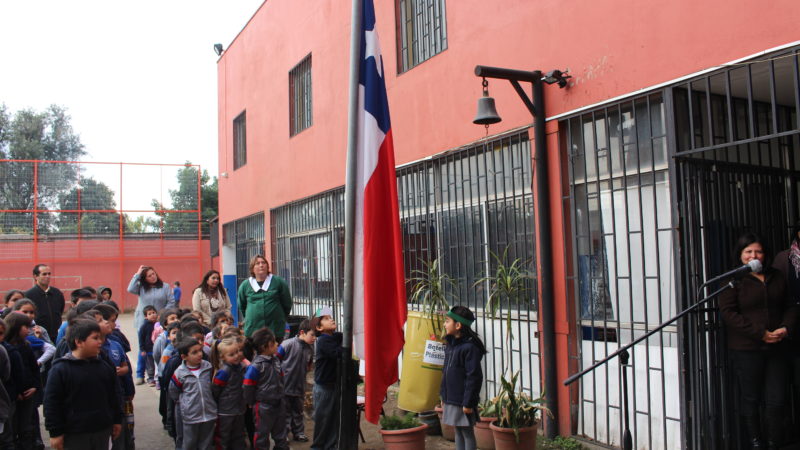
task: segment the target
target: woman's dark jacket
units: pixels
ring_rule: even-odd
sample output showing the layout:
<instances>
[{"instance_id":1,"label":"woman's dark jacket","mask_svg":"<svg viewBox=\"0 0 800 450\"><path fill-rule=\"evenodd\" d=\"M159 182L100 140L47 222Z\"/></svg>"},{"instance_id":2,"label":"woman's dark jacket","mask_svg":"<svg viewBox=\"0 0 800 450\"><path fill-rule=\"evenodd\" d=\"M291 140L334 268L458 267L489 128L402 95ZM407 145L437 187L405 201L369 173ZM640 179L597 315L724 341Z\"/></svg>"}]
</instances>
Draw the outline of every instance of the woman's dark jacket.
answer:
<instances>
[{"instance_id":1,"label":"woman's dark jacket","mask_svg":"<svg viewBox=\"0 0 800 450\"><path fill-rule=\"evenodd\" d=\"M458 338L448 335L446 339L445 357L440 392L441 402L475 409L478 403L483 377L481 363L483 355L479 347L473 341L472 337L464 336Z\"/></svg>"},{"instance_id":2,"label":"woman's dark jacket","mask_svg":"<svg viewBox=\"0 0 800 450\"><path fill-rule=\"evenodd\" d=\"M791 335L795 324L797 311L795 306L789 299L785 278L780 271L767 267L764 272L765 278L764 282L749 274L736 281L734 287L726 290L720 296L719 301L720 311L726 326L728 349L750 351L757 350L765 350L774 344L766 344L762 338L765 333L785 326Z\"/></svg>"},{"instance_id":3,"label":"woman's dark jacket","mask_svg":"<svg viewBox=\"0 0 800 450\"><path fill-rule=\"evenodd\" d=\"M24 381L22 386L18 388L18 393L21 393L31 388L41 389L42 387L40 372L36 357L33 352L33 350L26 340L24 340L17 344L12 344L16 349L21 357L22 363L22 374Z\"/></svg>"}]
</instances>

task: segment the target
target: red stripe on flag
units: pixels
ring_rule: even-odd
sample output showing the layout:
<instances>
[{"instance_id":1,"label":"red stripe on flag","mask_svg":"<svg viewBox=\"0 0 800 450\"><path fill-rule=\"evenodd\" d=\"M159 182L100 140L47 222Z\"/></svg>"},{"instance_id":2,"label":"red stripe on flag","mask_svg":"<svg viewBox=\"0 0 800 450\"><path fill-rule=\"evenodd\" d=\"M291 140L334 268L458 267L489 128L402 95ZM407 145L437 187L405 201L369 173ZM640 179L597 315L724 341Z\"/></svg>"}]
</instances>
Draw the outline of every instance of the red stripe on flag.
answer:
<instances>
[{"instance_id":1,"label":"red stripe on flag","mask_svg":"<svg viewBox=\"0 0 800 450\"><path fill-rule=\"evenodd\" d=\"M407 312L401 234L392 138L392 133L390 129L380 147L377 166L366 186L364 197L364 279L365 373L365 416L371 423L378 423L383 401L389 386L398 380L398 356L404 344L403 326L406 320Z\"/></svg>"}]
</instances>

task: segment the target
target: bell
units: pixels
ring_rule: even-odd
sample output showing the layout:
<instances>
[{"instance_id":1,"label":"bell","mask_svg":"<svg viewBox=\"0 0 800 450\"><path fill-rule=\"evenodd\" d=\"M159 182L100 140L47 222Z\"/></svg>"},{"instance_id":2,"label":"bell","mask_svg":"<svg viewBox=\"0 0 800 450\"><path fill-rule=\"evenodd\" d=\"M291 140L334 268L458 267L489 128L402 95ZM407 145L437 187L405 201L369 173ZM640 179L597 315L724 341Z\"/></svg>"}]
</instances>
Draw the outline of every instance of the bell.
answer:
<instances>
[{"instance_id":1,"label":"bell","mask_svg":"<svg viewBox=\"0 0 800 450\"><path fill-rule=\"evenodd\" d=\"M488 95L488 90L483 90L483 97L479 98L478 103L477 113L473 121L474 124L487 125L498 123L502 120L498 114L495 107L495 100Z\"/></svg>"}]
</instances>

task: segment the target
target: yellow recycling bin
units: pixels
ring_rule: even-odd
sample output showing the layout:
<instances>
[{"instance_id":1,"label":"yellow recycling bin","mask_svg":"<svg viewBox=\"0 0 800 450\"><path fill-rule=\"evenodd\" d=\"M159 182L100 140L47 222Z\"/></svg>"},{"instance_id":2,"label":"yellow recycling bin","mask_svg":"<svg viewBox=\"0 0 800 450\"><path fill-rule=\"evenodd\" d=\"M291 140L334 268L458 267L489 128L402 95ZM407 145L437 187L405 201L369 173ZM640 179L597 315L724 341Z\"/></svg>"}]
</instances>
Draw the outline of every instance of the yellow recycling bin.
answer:
<instances>
[{"instance_id":1,"label":"yellow recycling bin","mask_svg":"<svg viewBox=\"0 0 800 450\"><path fill-rule=\"evenodd\" d=\"M407 411L420 412L432 410L439 402L439 393L444 361L445 345L439 336L435 335L431 321L418 311L409 311L407 318L398 403L399 408ZM442 328L444 321L443 316L441 320Z\"/></svg>"}]
</instances>

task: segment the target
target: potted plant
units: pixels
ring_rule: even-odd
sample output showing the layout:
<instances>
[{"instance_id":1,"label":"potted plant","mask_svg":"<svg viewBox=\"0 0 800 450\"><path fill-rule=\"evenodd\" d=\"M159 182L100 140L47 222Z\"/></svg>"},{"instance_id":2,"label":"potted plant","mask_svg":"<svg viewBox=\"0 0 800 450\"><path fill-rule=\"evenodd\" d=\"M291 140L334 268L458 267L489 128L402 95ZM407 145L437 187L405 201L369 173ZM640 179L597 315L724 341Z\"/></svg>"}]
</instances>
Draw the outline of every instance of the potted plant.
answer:
<instances>
[{"instance_id":1,"label":"potted plant","mask_svg":"<svg viewBox=\"0 0 800 450\"><path fill-rule=\"evenodd\" d=\"M478 422L476 422L474 431L477 447L483 450L490 450L495 448L493 433L489 426L493 422L497 419L496 406L493 400L488 399L478 404L478 409L480 418Z\"/></svg>"},{"instance_id":2,"label":"potted plant","mask_svg":"<svg viewBox=\"0 0 800 450\"><path fill-rule=\"evenodd\" d=\"M448 274L441 272L439 258L428 262L420 260L424 268L412 270L413 277L408 280L412 287L410 298L412 302L421 306L423 314L430 321L436 335L441 336L443 329L443 315L451 308L448 299L452 297L452 293L455 289L455 284L453 280Z\"/></svg>"},{"instance_id":3,"label":"potted plant","mask_svg":"<svg viewBox=\"0 0 800 450\"><path fill-rule=\"evenodd\" d=\"M451 441L455 441L455 428L451 425L446 424L442 422L443 414L443 409L441 405L436 405L435 410L439 419L441 427L441 433L444 439Z\"/></svg>"},{"instance_id":4,"label":"potted plant","mask_svg":"<svg viewBox=\"0 0 800 450\"><path fill-rule=\"evenodd\" d=\"M532 449L536 447L536 439L539 420L537 416L540 410L550 414L549 410L543 406L544 400L544 395L537 398L533 398L525 392L517 391L516 386L519 375L519 370L512 375L511 379L507 380L505 376L501 376L501 388L499 394L494 400L494 411L497 415L497 420L489 425L494 437L495 449L500 450L525 449Z\"/></svg>"},{"instance_id":5,"label":"potted plant","mask_svg":"<svg viewBox=\"0 0 800 450\"><path fill-rule=\"evenodd\" d=\"M412 412L409 412L404 415L394 415L381 417L380 422L381 428L380 430L386 450L424 450L427 425L420 422Z\"/></svg>"},{"instance_id":6,"label":"potted plant","mask_svg":"<svg viewBox=\"0 0 800 450\"><path fill-rule=\"evenodd\" d=\"M501 450L510 449L530 449L535 447L538 420L536 415L539 410L547 410L542 405L544 396L534 399L520 389L518 393L516 387L519 376L519 371L511 375L510 382L506 377L512 357L511 343L513 339L511 310L505 312L506 343L505 347L508 351L501 379L501 385L498 395L494 398L484 414L488 416L494 415L497 419L489 424L494 438L495 449ZM486 287L488 291L486 308L491 318L495 319L504 306L527 302L526 296L529 280L534 277L527 269L525 261L518 257L509 263L509 247L506 247L501 257L492 252L495 263L494 273L480 279L475 283L475 287Z\"/></svg>"}]
</instances>

